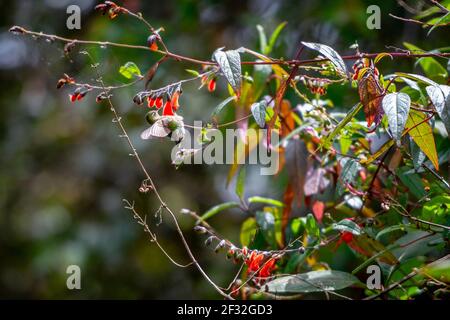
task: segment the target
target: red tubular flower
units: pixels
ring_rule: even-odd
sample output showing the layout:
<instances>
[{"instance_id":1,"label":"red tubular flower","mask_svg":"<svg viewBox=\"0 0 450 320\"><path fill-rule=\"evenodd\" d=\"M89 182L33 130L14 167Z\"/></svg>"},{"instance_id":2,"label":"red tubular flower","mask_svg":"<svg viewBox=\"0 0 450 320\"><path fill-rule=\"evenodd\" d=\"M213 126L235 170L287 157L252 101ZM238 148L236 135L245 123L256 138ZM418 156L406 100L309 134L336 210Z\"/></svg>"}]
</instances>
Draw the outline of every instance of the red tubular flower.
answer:
<instances>
[{"instance_id":1,"label":"red tubular flower","mask_svg":"<svg viewBox=\"0 0 450 320\"><path fill-rule=\"evenodd\" d=\"M156 99L149 97L147 99L148 103L148 107L151 108L155 106Z\"/></svg>"},{"instance_id":2,"label":"red tubular flower","mask_svg":"<svg viewBox=\"0 0 450 320\"><path fill-rule=\"evenodd\" d=\"M180 91L176 91L172 96L171 98L172 106L173 110L176 111L178 110L179 105L179 101Z\"/></svg>"},{"instance_id":3,"label":"red tubular flower","mask_svg":"<svg viewBox=\"0 0 450 320\"><path fill-rule=\"evenodd\" d=\"M157 97L155 101L155 105L157 109L160 109L162 107L163 103L163 99L161 97Z\"/></svg>"},{"instance_id":4,"label":"red tubular flower","mask_svg":"<svg viewBox=\"0 0 450 320\"><path fill-rule=\"evenodd\" d=\"M167 100L164 106L163 111L163 116L173 116L174 114L172 107L172 104L170 100Z\"/></svg>"},{"instance_id":5,"label":"red tubular flower","mask_svg":"<svg viewBox=\"0 0 450 320\"><path fill-rule=\"evenodd\" d=\"M69 99L71 102L75 102L77 100L78 94L74 93L75 94L69 94Z\"/></svg>"},{"instance_id":6,"label":"red tubular flower","mask_svg":"<svg viewBox=\"0 0 450 320\"><path fill-rule=\"evenodd\" d=\"M260 266L261 263L264 258L264 254L260 253L259 255L256 251L252 251L252 252L249 258L246 262L246 263L248 266L248 272L255 272L259 270Z\"/></svg>"},{"instance_id":7,"label":"red tubular flower","mask_svg":"<svg viewBox=\"0 0 450 320\"><path fill-rule=\"evenodd\" d=\"M271 258L262 266L262 267L259 273L259 277L265 278L266 277L270 276L275 269L276 269L276 264L275 266L276 260L277 259Z\"/></svg>"},{"instance_id":8,"label":"red tubular flower","mask_svg":"<svg viewBox=\"0 0 450 320\"><path fill-rule=\"evenodd\" d=\"M211 79L209 82L208 87L208 91L211 92L215 91L216 87L216 81L215 79Z\"/></svg>"}]
</instances>

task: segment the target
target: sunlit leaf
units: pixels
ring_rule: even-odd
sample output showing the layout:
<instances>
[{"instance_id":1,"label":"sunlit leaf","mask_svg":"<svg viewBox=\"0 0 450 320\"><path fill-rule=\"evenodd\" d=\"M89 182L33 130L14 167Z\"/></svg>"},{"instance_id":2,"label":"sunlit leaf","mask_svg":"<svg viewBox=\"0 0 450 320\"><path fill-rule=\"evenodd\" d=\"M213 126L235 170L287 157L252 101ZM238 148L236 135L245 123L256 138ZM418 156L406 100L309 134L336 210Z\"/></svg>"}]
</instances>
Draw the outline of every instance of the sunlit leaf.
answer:
<instances>
[{"instance_id":1,"label":"sunlit leaf","mask_svg":"<svg viewBox=\"0 0 450 320\"><path fill-rule=\"evenodd\" d=\"M317 51L330 60L330 61L335 67L337 71L343 75L347 75L347 69L345 64L342 58L335 50L330 47L326 45L316 43L302 42L302 44L309 48Z\"/></svg>"},{"instance_id":2,"label":"sunlit leaf","mask_svg":"<svg viewBox=\"0 0 450 320\"><path fill-rule=\"evenodd\" d=\"M245 166L242 166L240 169L239 173L237 178L235 191L237 195L240 199L243 199L244 194L245 190L245 186L246 172Z\"/></svg>"},{"instance_id":3,"label":"sunlit leaf","mask_svg":"<svg viewBox=\"0 0 450 320\"><path fill-rule=\"evenodd\" d=\"M388 250L386 248L382 243L374 239L366 234L362 234L354 237L350 244L348 245L353 249L359 253L368 257L371 257L377 255L377 260L381 261L390 265L394 265L398 263L397 258Z\"/></svg>"},{"instance_id":4,"label":"sunlit leaf","mask_svg":"<svg viewBox=\"0 0 450 320\"><path fill-rule=\"evenodd\" d=\"M213 117L218 115L223 109L226 105L237 98L235 96L231 96L224 100L215 107L212 113L212 115Z\"/></svg>"},{"instance_id":5,"label":"sunlit leaf","mask_svg":"<svg viewBox=\"0 0 450 320\"><path fill-rule=\"evenodd\" d=\"M259 37L260 51L261 53L262 51L265 55L266 54L265 49L266 51L267 43L267 38L264 29L261 25L258 24L256 27L258 32Z\"/></svg>"},{"instance_id":6,"label":"sunlit leaf","mask_svg":"<svg viewBox=\"0 0 450 320\"><path fill-rule=\"evenodd\" d=\"M251 106L251 111L254 118L257 124L262 128L264 128L266 124L266 120L265 122L266 116L267 102L266 100L262 100L259 102L253 103Z\"/></svg>"},{"instance_id":7,"label":"sunlit leaf","mask_svg":"<svg viewBox=\"0 0 450 320\"><path fill-rule=\"evenodd\" d=\"M392 61L393 58L391 54L389 53L383 52L385 53L381 53L376 56L374 60L374 64L376 64L380 61L385 57L390 57Z\"/></svg>"},{"instance_id":8,"label":"sunlit leaf","mask_svg":"<svg viewBox=\"0 0 450 320\"><path fill-rule=\"evenodd\" d=\"M436 86L430 86L426 87L426 91L437 111L439 116L443 122L445 126L448 133L450 134L450 86L444 85L440 85Z\"/></svg>"},{"instance_id":9,"label":"sunlit leaf","mask_svg":"<svg viewBox=\"0 0 450 320\"><path fill-rule=\"evenodd\" d=\"M212 217L222 211L233 208L239 207L239 203L235 202L226 202L221 204L220 204L213 207L206 212L200 217L202 222L203 221L206 220Z\"/></svg>"},{"instance_id":10,"label":"sunlit leaf","mask_svg":"<svg viewBox=\"0 0 450 320\"><path fill-rule=\"evenodd\" d=\"M391 133L399 145L401 140L401 139L404 128L407 120L411 102L410 98L407 94L403 93L392 93L385 95L382 101L382 106L385 113L388 119L389 128Z\"/></svg>"},{"instance_id":11,"label":"sunlit leaf","mask_svg":"<svg viewBox=\"0 0 450 320\"><path fill-rule=\"evenodd\" d=\"M428 118L424 113L416 110L411 110L408 118L406 124L406 129L408 133L413 140L422 151L423 151L433 164L437 171L439 169L439 165L435 142L433 133L432 128L428 121L424 121Z\"/></svg>"},{"instance_id":12,"label":"sunlit leaf","mask_svg":"<svg viewBox=\"0 0 450 320\"><path fill-rule=\"evenodd\" d=\"M122 75L126 78L129 79L133 78L133 76L141 76L141 72L137 65L133 62L127 62L126 64L120 67L119 72Z\"/></svg>"},{"instance_id":13,"label":"sunlit leaf","mask_svg":"<svg viewBox=\"0 0 450 320\"><path fill-rule=\"evenodd\" d=\"M276 247L277 243L276 244L275 231L275 217L271 212L265 211L259 211L257 212L256 212L255 216L257 223L260 228L263 235L265 239L272 247Z\"/></svg>"},{"instance_id":14,"label":"sunlit leaf","mask_svg":"<svg viewBox=\"0 0 450 320\"><path fill-rule=\"evenodd\" d=\"M416 74L399 72L396 72L395 74L401 77L405 77L411 79L422 82L429 85L434 86L439 86L437 83L424 76Z\"/></svg>"},{"instance_id":15,"label":"sunlit leaf","mask_svg":"<svg viewBox=\"0 0 450 320\"><path fill-rule=\"evenodd\" d=\"M242 246L249 246L253 240L257 231L257 224L255 218L252 217L247 219L243 222L241 226L240 237L240 241Z\"/></svg>"},{"instance_id":16,"label":"sunlit leaf","mask_svg":"<svg viewBox=\"0 0 450 320\"><path fill-rule=\"evenodd\" d=\"M353 182L360 168L359 163L353 159L349 158L351 159L347 159L342 169L342 171L339 177L337 186L336 187L336 192L338 196L342 195L343 191L347 184Z\"/></svg>"},{"instance_id":17,"label":"sunlit leaf","mask_svg":"<svg viewBox=\"0 0 450 320\"><path fill-rule=\"evenodd\" d=\"M445 68L433 57L420 57L417 61L423 70L426 76L436 81L443 80L447 78L448 74ZM411 50L415 53L425 53L427 52L414 45L407 42L403 42L404 46Z\"/></svg>"},{"instance_id":18,"label":"sunlit leaf","mask_svg":"<svg viewBox=\"0 0 450 320\"><path fill-rule=\"evenodd\" d=\"M279 24L272 33L270 37L269 42L267 46L263 52L267 55L271 53L281 32L284 28L286 26L287 22L283 22Z\"/></svg>"},{"instance_id":19,"label":"sunlit leaf","mask_svg":"<svg viewBox=\"0 0 450 320\"><path fill-rule=\"evenodd\" d=\"M340 290L358 283L359 281L356 277L348 273L332 270L321 270L317 271L313 271L301 274L291 275L277 278L267 283L266 286L267 290L272 293L303 293Z\"/></svg>"},{"instance_id":20,"label":"sunlit leaf","mask_svg":"<svg viewBox=\"0 0 450 320\"><path fill-rule=\"evenodd\" d=\"M229 83L238 97L240 96L241 86L242 71L241 70L241 61L239 51L235 50L222 51L222 49L219 49L214 52L213 56L214 60L218 63L222 72Z\"/></svg>"},{"instance_id":21,"label":"sunlit leaf","mask_svg":"<svg viewBox=\"0 0 450 320\"><path fill-rule=\"evenodd\" d=\"M359 103L352 107L352 108L347 114L344 119L342 119L339 123L334 129L325 139L322 144L323 147L327 149L331 147L334 137L344 128L346 124L352 120L362 107L362 103Z\"/></svg>"},{"instance_id":22,"label":"sunlit leaf","mask_svg":"<svg viewBox=\"0 0 450 320\"><path fill-rule=\"evenodd\" d=\"M264 197L256 196L252 196L254 197L250 197L247 199L248 203L260 203L275 206L279 207L283 207L284 205L282 202L274 199Z\"/></svg>"},{"instance_id":23,"label":"sunlit leaf","mask_svg":"<svg viewBox=\"0 0 450 320\"><path fill-rule=\"evenodd\" d=\"M362 231L360 226L351 220L349 219L344 219L334 224L333 223L332 227L335 231L336 230L343 232L349 232L357 236L361 235Z\"/></svg>"}]
</instances>

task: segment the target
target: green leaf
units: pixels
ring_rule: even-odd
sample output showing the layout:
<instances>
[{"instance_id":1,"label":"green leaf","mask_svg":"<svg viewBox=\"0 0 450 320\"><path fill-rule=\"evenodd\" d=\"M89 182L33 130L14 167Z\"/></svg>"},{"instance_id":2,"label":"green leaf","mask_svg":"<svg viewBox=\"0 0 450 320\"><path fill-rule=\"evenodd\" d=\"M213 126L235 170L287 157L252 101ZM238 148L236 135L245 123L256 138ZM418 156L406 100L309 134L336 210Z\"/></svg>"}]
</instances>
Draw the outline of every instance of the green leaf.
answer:
<instances>
[{"instance_id":1,"label":"green leaf","mask_svg":"<svg viewBox=\"0 0 450 320\"><path fill-rule=\"evenodd\" d=\"M340 196L342 195L347 183L353 182L360 168L359 163L353 159L349 158L350 159L347 159L342 169L342 171L340 175L338 181L340 182L337 184L336 191L337 195Z\"/></svg>"},{"instance_id":2,"label":"green leaf","mask_svg":"<svg viewBox=\"0 0 450 320\"><path fill-rule=\"evenodd\" d=\"M227 104L232 101L235 100L235 96L231 96L224 100L215 107L213 111L211 116L213 117L218 115Z\"/></svg>"},{"instance_id":3,"label":"green leaf","mask_svg":"<svg viewBox=\"0 0 450 320\"><path fill-rule=\"evenodd\" d=\"M424 162L426 158L426 156L425 154L420 148L413 140L414 139L410 138L410 149L413 160L413 163L415 170L419 170Z\"/></svg>"},{"instance_id":4,"label":"green leaf","mask_svg":"<svg viewBox=\"0 0 450 320\"><path fill-rule=\"evenodd\" d=\"M393 249L391 252L401 261L405 261L410 258L419 256L435 250L437 246L441 245L445 242L441 234L437 234L433 235L427 231L417 230L412 230L394 242L394 244L397 248Z\"/></svg>"},{"instance_id":5,"label":"green leaf","mask_svg":"<svg viewBox=\"0 0 450 320\"><path fill-rule=\"evenodd\" d=\"M354 106L352 108L347 114L344 119L342 119L339 123L334 129L325 139L322 145L323 145L324 148L329 149L331 146L334 138L345 126L348 122L350 122L363 106L360 102Z\"/></svg>"},{"instance_id":6,"label":"green leaf","mask_svg":"<svg viewBox=\"0 0 450 320\"><path fill-rule=\"evenodd\" d=\"M316 292L340 290L355 284L360 281L354 276L348 273L334 270L320 270L318 271L313 271L301 274L280 277L267 283L266 287L270 293L301 293Z\"/></svg>"},{"instance_id":7,"label":"green leaf","mask_svg":"<svg viewBox=\"0 0 450 320\"><path fill-rule=\"evenodd\" d=\"M305 228L309 235L318 238L320 237L320 230L316 220L313 214L309 213L306 217L306 221Z\"/></svg>"},{"instance_id":8,"label":"green leaf","mask_svg":"<svg viewBox=\"0 0 450 320\"><path fill-rule=\"evenodd\" d=\"M254 91L253 95L253 99L258 99L261 95L266 86L266 81L272 72L272 67L271 65L263 64L255 64L253 67L253 89ZM263 60L256 60L256 62L260 62Z\"/></svg>"},{"instance_id":9,"label":"green leaf","mask_svg":"<svg viewBox=\"0 0 450 320\"><path fill-rule=\"evenodd\" d=\"M446 283L450 283L450 257L448 254L445 259L441 259L430 264L422 268L420 271L422 273L428 277L430 276L441 281Z\"/></svg>"},{"instance_id":10,"label":"green leaf","mask_svg":"<svg viewBox=\"0 0 450 320\"><path fill-rule=\"evenodd\" d=\"M362 231L359 225L349 219L344 219L336 223L335 222L332 226L333 230L336 230L344 232L349 232L357 236L361 235Z\"/></svg>"},{"instance_id":11,"label":"green leaf","mask_svg":"<svg viewBox=\"0 0 450 320\"><path fill-rule=\"evenodd\" d=\"M265 55L266 54L265 52L267 45L267 38L264 29L261 25L258 24L256 27L258 32L259 37L260 51L261 53L262 51Z\"/></svg>"},{"instance_id":12,"label":"green leaf","mask_svg":"<svg viewBox=\"0 0 450 320\"><path fill-rule=\"evenodd\" d=\"M263 52L266 55L270 54L272 51L279 36L279 35L286 25L287 23L286 21L281 23L280 23L272 33L269 40L269 43Z\"/></svg>"},{"instance_id":13,"label":"green leaf","mask_svg":"<svg viewBox=\"0 0 450 320\"><path fill-rule=\"evenodd\" d=\"M447 23L450 17L450 11L447 12L447 13L436 19L438 20L434 21L433 20L435 19L433 19L427 22L430 24L434 24L427 33L427 37L437 26L442 23Z\"/></svg>"},{"instance_id":14,"label":"green leaf","mask_svg":"<svg viewBox=\"0 0 450 320\"><path fill-rule=\"evenodd\" d=\"M439 170L439 164L434 137L431 126L428 121L424 122L427 117L424 113L412 109L406 123L406 127L410 136L417 145L425 154L429 158L436 170Z\"/></svg>"},{"instance_id":15,"label":"green leaf","mask_svg":"<svg viewBox=\"0 0 450 320\"><path fill-rule=\"evenodd\" d=\"M450 216L450 196L446 195L438 195L426 203L425 204L422 209L422 218L425 220L434 222L440 224L448 224L450 221L447 221Z\"/></svg>"},{"instance_id":16,"label":"green leaf","mask_svg":"<svg viewBox=\"0 0 450 320\"><path fill-rule=\"evenodd\" d=\"M200 218L201 222L202 221L206 220L212 217L218 213L227 209L235 208L240 206L239 203L235 202L226 202L221 204L220 204L213 207L203 214Z\"/></svg>"},{"instance_id":17,"label":"green leaf","mask_svg":"<svg viewBox=\"0 0 450 320\"><path fill-rule=\"evenodd\" d=\"M403 93L391 93L386 95L385 95L382 101L382 106L385 113L387 115L389 127L394 139L396 140L398 145L400 145L402 134L407 120L411 102L410 98L407 94Z\"/></svg>"},{"instance_id":18,"label":"green leaf","mask_svg":"<svg viewBox=\"0 0 450 320\"><path fill-rule=\"evenodd\" d=\"M424 189L424 186L420 177L420 176L413 171L406 167L401 167L397 169L397 173L402 183L406 185L411 193L418 199L420 199L426 195L426 193Z\"/></svg>"},{"instance_id":19,"label":"green leaf","mask_svg":"<svg viewBox=\"0 0 450 320\"><path fill-rule=\"evenodd\" d=\"M424 72L426 76L436 81L442 80L446 80L448 74L446 70L435 58L431 57L422 57L417 60ZM411 50L415 53L425 53L427 52L414 45L406 42L404 42L405 47Z\"/></svg>"},{"instance_id":20,"label":"green leaf","mask_svg":"<svg viewBox=\"0 0 450 320\"><path fill-rule=\"evenodd\" d=\"M255 236L257 229L257 224L255 218L252 217L247 219L241 224L240 241L242 246L246 246L248 247L252 242L255 237Z\"/></svg>"},{"instance_id":21,"label":"green leaf","mask_svg":"<svg viewBox=\"0 0 450 320\"><path fill-rule=\"evenodd\" d=\"M238 197L242 200L244 195L245 189L245 185L246 171L245 166L241 166L237 179L236 184L235 191Z\"/></svg>"},{"instance_id":22,"label":"green leaf","mask_svg":"<svg viewBox=\"0 0 450 320\"><path fill-rule=\"evenodd\" d=\"M335 67L337 71L343 75L347 75L347 69L345 64L342 58L335 50L330 47L326 45L316 43L302 42L300 42L304 45L309 48L317 51L330 60L330 61Z\"/></svg>"},{"instance_id":23,"label":"green leaf","mask_svg":"<svg viewBox=\"0 0 450 320\"><path fill-rule=\"evenodd\" d=\"M445 126L448 133L450 134L450 86L444 85L440 85L436 86L430 86L426 87L426 91L438 114Z\"/></svg>"},{"instance_id":24,"label":"green leaf","mask_svg":"<svg viewBox=\"0 0 450 320\"><path fill-rule=\"evenodd\" d=\"M264 128L266 123L266 117L267 101L263 100L259 102L253 103L251 106L251 112L257 124L262 128Z\"/></svg>"},{"instance_id":25,"label":"green leaf","mask_svg":"<svg viewBox=\"0 0 450 320\"><path fill-rule=\"evenodd\" d=\"M247 199L248 203L261 203L270 205L278 207L284 207L284 204L280 201L273 199L264 197L256 196L252 196L254 197L250 197Z\"/></svg>"},{"instance_id":26,"label":"green leaf","mask_svg":"<svg viewBox=\"0 0 450 320\"><path fill-rule=\"evenodd\" d=\"M265 211L258 211L255 215L256 221L259 226L264 237L267 243L271 245L274 249L277 245L275 235L275 217L271 212Z\"/></svg>"},{"instance_id":27,"label":"green leaf","mask_svg":"<svg viewBox=\"0 0 450 320\"><path fill-rule=\"evenodd\" d=\"M420 81L426 84L433 86L439 86L437 83L430 79L424 76L416 74L406 73L400 72L396 72L395 74L401 77L403 77L411 79L418 81Z\"/></svg>"},{"instance_id":28,"label":"green leaf","mask_svg":"<svg viewBox=\"0 0 450 320\"><path fill-rule=\"evenodd\" d=\"M134 62L127 62L126 64L120 67L119 72L122 75L126 78L129 79L133 78L133 76L141 76L141 72L140 70Z\"/></svg>"},{"instance_id":29,"label":"green leaf","mask_svg":"<svg viewBox=\"0 0 450 320\"><path fill-rule=\"evenodd\" d=\"M192 75L197 77L198 76L200 75L198 71L190 69L185 69L185 71Z\"/></svg>"},{"instance_id":30,"label":"green leaf","mask_svg":"<svg viewBox=\"0 0 450 320\"><path fill-rule=\"evenodd\" d=\"M228 82L231 86L238 97L240 96L241 84L242 73L241 68L241 61L239 51L235 50L222 51L222 49L218 49L213 53L213 58L218 64L220 68Z\"/></svg>"}]
</instances>

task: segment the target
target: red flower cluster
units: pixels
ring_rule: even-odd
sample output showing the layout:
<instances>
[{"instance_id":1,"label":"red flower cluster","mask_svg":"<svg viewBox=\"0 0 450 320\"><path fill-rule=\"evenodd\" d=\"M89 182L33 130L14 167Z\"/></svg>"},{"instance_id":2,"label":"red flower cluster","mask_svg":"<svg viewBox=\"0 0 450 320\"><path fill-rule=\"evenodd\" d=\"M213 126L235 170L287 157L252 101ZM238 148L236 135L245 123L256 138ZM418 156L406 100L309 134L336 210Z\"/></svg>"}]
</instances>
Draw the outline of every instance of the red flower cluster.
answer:
<instances>
[{"instance_id":1,"label":"red flower cluster","mask_svg":"<svg viewBox=\"0 0 450 320\"><path fill-rule=\"evenodd\" d=\"M312 80L311 78L305 79L303 76L302 79L305 85L310 91L311 93L316 94L323 95L325 94L327 90L328 82L326 79L313 78Z\"/></svg>"},{"instance_id":2,"label":"red flower cluster","mask_svg":"<svg viewBox=\"0 0 450 320\"><path fill-rule=\"evenodd\" d=\"M179 107L179 98L181 94L181 90L177 90L176 92L172 94L172 96L168 98L164 103L164 101L163 97L159 96L155 97L151 96L147 98L148 106L150 108L155 107L159 110L162 106L163 108L163 116L173 116L178 109Z\"/></svg>"},{"instance_id":3,"label":"red flower cluster","mask_svg":"<svg viewBox=\"0 0 450 320\"><path fill-rule=\"evenodd\" d=\"M276 258L271 257L264 262L265 258L264 253L259 253L254 249L248 256L248 251L245 246L242 251L246 265L248 266L248 273L258 272L258 277L264 278L269 277L276 268Z\"/></svg>"}]
</instances>

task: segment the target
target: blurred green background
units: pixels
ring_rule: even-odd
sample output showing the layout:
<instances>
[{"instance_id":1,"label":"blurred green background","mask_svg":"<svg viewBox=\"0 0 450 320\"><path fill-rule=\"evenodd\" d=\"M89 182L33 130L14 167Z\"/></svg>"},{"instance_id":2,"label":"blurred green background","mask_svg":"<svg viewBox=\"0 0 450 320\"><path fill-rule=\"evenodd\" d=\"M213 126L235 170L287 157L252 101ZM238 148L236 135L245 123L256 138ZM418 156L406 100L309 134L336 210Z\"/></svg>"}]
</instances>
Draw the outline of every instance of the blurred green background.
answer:
<instances>
[{"instance_id":1,"label":"blurred green background","mask_svg":"<svg viewBox=\"0 0 450 320\"><path fill-rule=\"evenodd\" d=\"M63 55L63 44L12 35L7 30L14 24L29 29L73 38L103 40L144 45L148 34L144 25L131 17L121 16L112 21L94 11L95 1L17 0L0 3L0 298L218 298L194 267L181 269L171 264L134 221L131 214L123 208L122 198L134 200L141 213L148 215L162 245L179 261L189 262L168 215L158 227L153 215L158 206L154 198L141 195L138 191L142 176L123 140L117 137L119 132L111 121L111 113L104 105L95 103L95 94L91 93L81 102L72 105L68 100L69 88L56 91L55 84L64 72L76 77L77 81L93 83L94 74L86 57L76 52L86 49L98 60L105 82L110 85L128 82L117 71L126 61L133 61L145 71L159 58L158 54L136 50L78 45L68 59ZM289 21L272 56L291 58L302 40L331 45L342 54L354 52L348 47L357 40L363 52L387 51L386 45L401 47L405 40L427 49L445 45L447 34L437 29L429 36L418 26L397 21L389 17L388 13L405 16L405 10L394 1L275 1L271 0L229 1L149 1L131 0L117 3L140 12L156 27L163 26L165 42L171 51L207 60L217 47L236 48L242 46L257 49L258 40L255 26L261 23L269 34L281 21ZM234 198L233 187L225 189L226 166L184 166L176 171L170 164L171 144L158 141L141 141L139 135L145 126L144 111L132 104L132 96L143 88L141 84L115 92L113 100L124 119L124 123L164 197L177 214L182 207L201 212L216 204ZM193 220L180 215L180 221L199 261L218 284L227 286L237 267L203 245L204 238L192 232ZM208 120L214 107L227 96L225 83L220 80L215 94L197 90L198 83L185 85L181 113L190 124L195 119ZM280 199L285 186L285 177L262 177L250 170L246 195L264 195ZM152 83L155 88L189 76L183 69L198 67L184 62L167 61L161 66ZM240 224L245 217L238 212L229 212L212 220L213 225L226 237L238 243ZM357 99L356 92L346 87L330 88L328 96L339 108L348 109ZM81 31L66 29L66 9L69 4L78 4L82 10ZM367 5L378 3L382 10L382 30L366 29ZM79 265L82 271L81 290L66 289L66 267L72 264ZM391 62L385 59L381 71L414 71L413 60ZM352 264L353 255L345 248L329 258L329 264L341 266ZM290 95L293 106L301 101ZM224 114L222 120L233 115Z\"/></svg>"}]
</instances>

